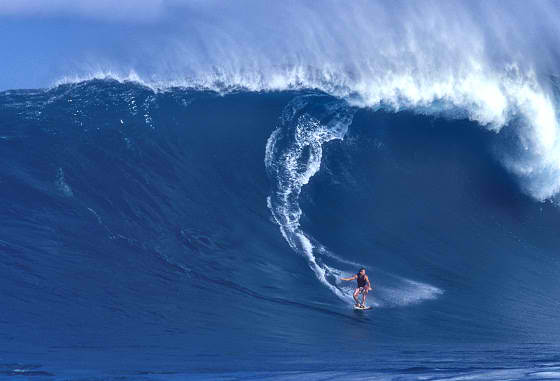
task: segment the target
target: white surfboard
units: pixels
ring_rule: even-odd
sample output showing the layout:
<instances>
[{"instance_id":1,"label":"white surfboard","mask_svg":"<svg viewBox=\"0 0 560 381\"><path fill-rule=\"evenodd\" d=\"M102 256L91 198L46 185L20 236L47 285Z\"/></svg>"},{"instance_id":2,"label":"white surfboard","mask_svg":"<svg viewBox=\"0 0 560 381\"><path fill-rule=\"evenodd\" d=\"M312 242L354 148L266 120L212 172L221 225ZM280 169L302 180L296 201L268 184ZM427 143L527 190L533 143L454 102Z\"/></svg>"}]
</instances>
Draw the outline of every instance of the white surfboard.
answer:
<instances>
[{"instance_id":1,"label":"white surfboard","mask_svg":"<svg viewBox=\"0 0 560 381\"><path fill-rule=\"evenodd\" d=\"M363 310L368 310L372 309L372 306L360 307L354 306L354 310L360 310L365 311Z\"/></svg>"}]
</instances>

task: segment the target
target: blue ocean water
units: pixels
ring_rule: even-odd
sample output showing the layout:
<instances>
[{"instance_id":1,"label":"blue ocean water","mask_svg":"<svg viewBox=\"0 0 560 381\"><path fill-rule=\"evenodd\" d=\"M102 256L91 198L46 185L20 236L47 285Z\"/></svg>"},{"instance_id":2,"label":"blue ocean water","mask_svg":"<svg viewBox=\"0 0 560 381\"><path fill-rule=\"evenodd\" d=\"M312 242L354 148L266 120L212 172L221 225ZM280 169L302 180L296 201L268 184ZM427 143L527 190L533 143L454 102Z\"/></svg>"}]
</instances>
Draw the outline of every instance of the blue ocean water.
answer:
<instances>
[{"instance_id":1,"label":"blue ocean water","mask_svg":"<svg viewBox=\"0 0 560 381\"><path fill-rule=\"evenodd\" d=\"M558 235L560 213L554 197L538 197L543 176L523 178L510 159L523 156L522 123L514 117L499 132L467 114L450 113L446 107L367 107L315 90L252 91L235 89L227 92L178 88L157 91L136 82L96 79L42 90L13 90L0 93L0 306L0 376L12 379L78 380L291 379L453 380L466 379L525 380L560 379L560 325ZM374 308L367 312L351 310L353 284L339 281L364 266L375 284L368 300Z\"/></svg>"}]
</instances>

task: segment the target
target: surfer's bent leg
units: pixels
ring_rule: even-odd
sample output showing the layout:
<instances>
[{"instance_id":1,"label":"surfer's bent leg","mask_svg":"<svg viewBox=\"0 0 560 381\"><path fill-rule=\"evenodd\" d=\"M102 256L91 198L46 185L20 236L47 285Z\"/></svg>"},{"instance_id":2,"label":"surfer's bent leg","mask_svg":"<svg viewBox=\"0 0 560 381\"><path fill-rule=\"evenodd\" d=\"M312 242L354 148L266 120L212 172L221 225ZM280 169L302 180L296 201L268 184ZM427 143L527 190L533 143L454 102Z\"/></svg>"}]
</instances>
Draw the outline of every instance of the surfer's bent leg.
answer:
<instances>
[{"instance_id":1,"label":"surfer's bent leg","mask_svg":"<svg viewBox=\"0 0 560 381\"><path fill-rule=\"evenodd\" d=\"M367 287L364 287L362 291L362 305L365 306L365 302L366 302L367 295L369 291Z\"/></svg>"},{"instance_id":2,"label":"surfer's bent leg","mask_svg":"<svg viewBox=\"0 0 560 381\"><path fill-rule=\"evenodd\" d=\"M356 305L359 305L360 304L358 299L359 291L360 293L360 288L356 288L353 294L353 297L355 301Z\"/></svg>"}]
</instances>

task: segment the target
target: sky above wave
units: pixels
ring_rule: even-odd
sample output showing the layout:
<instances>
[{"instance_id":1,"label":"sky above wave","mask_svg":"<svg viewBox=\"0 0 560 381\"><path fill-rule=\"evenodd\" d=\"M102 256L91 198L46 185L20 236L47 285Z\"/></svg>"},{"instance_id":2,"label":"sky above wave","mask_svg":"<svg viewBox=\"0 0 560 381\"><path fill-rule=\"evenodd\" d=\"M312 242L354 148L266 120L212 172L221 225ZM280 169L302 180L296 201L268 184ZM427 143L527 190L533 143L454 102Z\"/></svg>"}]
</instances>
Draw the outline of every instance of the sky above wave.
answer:
<instances>
[{"instance_id":1,"label":"sky above wave","mask_svg":"<svg viewBox=\"0 0 560 381\"><path fill-rule=\"evenodd\" d=\"M460 73L479 65L501 69L515 62L516 69L524 72L535 71L538 75L554 73L559 39L558 6L553 2L511 2L504 6L497 2L406 1L388 2L293 1L279 2L245 1L188 1L166 0L153 1L65 0L22 0L0 2L0 28L4 43L1 49L0 89L42 87L51 85L61 78L71 76L86 76L91 73L110 72L122 75L133 72L145 78L164 80L182 79L212 72L226 72L232 75L260 75L275 68L298 67L315 67L324 72L346 71L352 75L362 75L364 70L368 72L408 71Z\"/></svg>"}]
</instances>

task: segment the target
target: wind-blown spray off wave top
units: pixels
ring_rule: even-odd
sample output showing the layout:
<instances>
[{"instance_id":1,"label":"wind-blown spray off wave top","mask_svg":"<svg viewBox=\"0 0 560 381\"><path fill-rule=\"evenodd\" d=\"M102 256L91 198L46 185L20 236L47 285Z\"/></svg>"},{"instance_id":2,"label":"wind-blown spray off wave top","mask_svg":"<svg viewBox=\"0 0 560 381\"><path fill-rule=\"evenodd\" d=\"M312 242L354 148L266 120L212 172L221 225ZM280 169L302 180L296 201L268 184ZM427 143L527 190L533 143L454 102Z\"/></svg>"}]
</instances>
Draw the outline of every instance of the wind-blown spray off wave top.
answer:
<instances>
[{"instance_id":1,"label":"wind-blown spray off wave top","mask_svg":"<svg viewBox=\"0 0 560 381\"><path fill-rule=\"evenodd\" d=\"M334 1L323 1L320 8L310 1L268 4L253 2L249 13L233 4L212 1L205 4L163 5L154 22L172 22L176 27L176 38L153 50L141 49L145 56L139 57L123 52L119 60L100 53L93 64L84 59L83 66L76 68L75 75L64 74L58 84L94 78L115 78L133 80L158 89L177 87L202 88L224 91L239 89L254 91L271 91L315 89L344 100L354 106L413 111L424 114L436 114L456 118L468 118L495 132L513 122L515 144L499 153L501 162L518 177L524 191L539 200L550 199L560 191L560 140L556 109L555 81L557 49L560 45L557 19L560 14L556 2L519 3L505 9L496 3L482 2L377 2L357 1L347 5ZM181 22L172 16L173 12L185 16ZM218 14L228 16L217 21Z\"/></svg>"}]
</instances>

